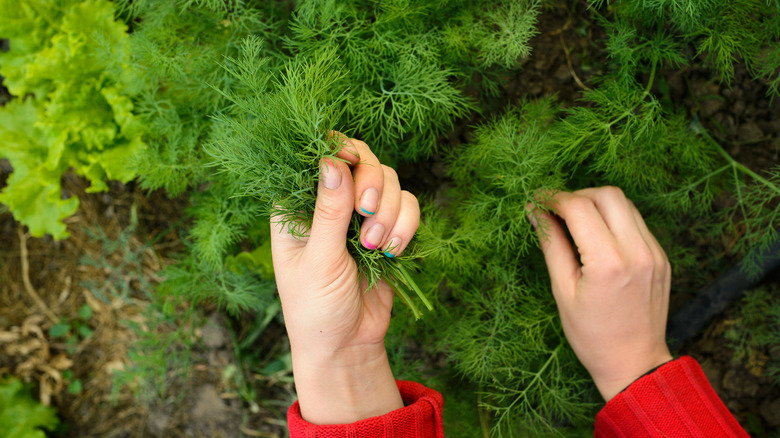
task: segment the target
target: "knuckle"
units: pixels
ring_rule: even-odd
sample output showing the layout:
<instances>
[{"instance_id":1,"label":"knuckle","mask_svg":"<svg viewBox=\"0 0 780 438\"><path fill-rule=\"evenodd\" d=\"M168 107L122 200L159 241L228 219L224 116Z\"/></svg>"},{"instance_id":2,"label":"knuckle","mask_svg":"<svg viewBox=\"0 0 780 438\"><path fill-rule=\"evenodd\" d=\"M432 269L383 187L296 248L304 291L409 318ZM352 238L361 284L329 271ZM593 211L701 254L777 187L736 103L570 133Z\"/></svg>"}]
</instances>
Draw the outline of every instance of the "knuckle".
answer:
<instances>
[{"instance_id":1,"label":"knuckle","mask_svg":"<svg viewBox=\"0 0 780 438\"><path fill-rule=\"evenodd\" d=\"M590 213L594 209L593 201L583 196L575 196L568 199L564 205L563 202L560 206L561 211L565 213L572 214L576 216L584 217Z\"/></svg>"},{"instance_id":2,"label":"knuckle","mask_svg":"<svg viewBox=\"0 0 780 438\"><path fill-rule=\"evenodd\" d=\"M419 201L417 197L413 194L408 191L404 190L402 190L401 195L411 206L412 204L416 206L419 211Z\"/></svg>"},{"instance_id":3,"label":"knuckle","mask_svg":"<svg viewBox=\"0 0 780 438\"><path fill-rule=\"evenodd\" d=\"M611 258L603 264L603 269L605 274L611 277L619 277L624 275L628 271L627 266L623 260L618 257L614 257L616 258Z\"/></svg>"},{"instance_id":4,"label":"knuckle","mask_svg":"<svg viewBox=\"0 0 780 438\"><path fill-rule=\"evenodd\" d=\"M341 217L343 213L336 205L322 202L318 202L315 206L315 216L323 220L333 220Z\"/></svg>"},{"instance_id":5,"label":"knuckle","mask_svg":"<svg viewBox=\"0 0 780 438\"><path fill-rule=\"evenodd\" d=\"M383 164L384 165L381 165L386 178L391 178L397 180L398 178L397 172L393 168Z\"/></svg>"},{"instance_id":6,"label":"knuckle","mask_svg":"<svg viewBox=\"0 0 780 438\"><path fill-rule=\"evenodd\" d=\"M575 196L568 199L566 203L566 208L574 212L578 213L582 213L590 210L594 207L592 201L585 197L579 196Z\"/></svg>"},{"instance_id":7,"label":"knuckle","mask_svg":"<svg viewBox=\"0 0 780 438\"><path fill-rule=\"evenodd\" d=\"M365 149L370 151L370 149L366 143L361 140L353 138L352 138L350 139L349 140L349 144L350 143L359 149Z\"/></svg>"},{"instance_id":8,"label":"knuckle","mask_svg":"<svg viewBox=\"0 0 780 438\"><path fill-rule=\"evenodd\" d=\"M608 197L616 199L625 199L626 197L623 191L619 187L615 186L605 186L600 190Z\"/></svg>"},{"instance_id":9,"label":"knuckle","mask_svg":"<svg viewBox=\"0 0 780 438\"><path fill-rule=\"evenodd\" d=\"M655 260L653 255L649 248L638 248L635 254L635 263L638 268L643 271L653 270L655 266Z\"/></svg>"},{"instance_id":10,"label":"knuckle","mask_svg":"<svg viewBox=\"0 0 780 438\"><path fill-rule=\"evenodd\" d=\"M629 265L623 256L618 252L607 249L603 253L599 263L600 268L605 275L614 276L622 275L628 271L628 267Z\"/></svg>"},{"instance_id":11,"label":"knuckle","mask_svg":"<svg viewBox=\"0 0 780 438\"><path fill-rule=\"evenodd\" d=\"M420 223L420 208L416 197L407 191L402 191L402 197L406 199L403 203L402 213L405 217L404 222L409 224L411 234L414 234L419 227Z\"/></svg>"},{"instance_id":12,"label":"knuckle","mask_svg":"<svg viewBox=\"0 0 780 438\"><path fill-rule=\"evenodd\" d=\"M663 284L665 280L667 274L666 273L665 266L661 265L659 265L661 266L656 268L654 272L653 280L657 283L659 284Z\"/></svg>"}]
</instances>

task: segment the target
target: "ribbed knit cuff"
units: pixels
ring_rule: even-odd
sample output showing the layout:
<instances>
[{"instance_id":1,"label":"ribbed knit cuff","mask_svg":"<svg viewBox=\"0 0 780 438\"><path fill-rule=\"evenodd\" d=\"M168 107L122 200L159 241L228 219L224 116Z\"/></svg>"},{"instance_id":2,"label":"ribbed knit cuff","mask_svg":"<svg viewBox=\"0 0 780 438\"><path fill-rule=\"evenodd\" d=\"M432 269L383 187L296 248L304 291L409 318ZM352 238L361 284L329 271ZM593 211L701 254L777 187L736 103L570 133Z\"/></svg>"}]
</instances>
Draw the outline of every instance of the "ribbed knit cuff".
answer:
<instances>
[{"instance_id":1,"label":"ribbed knit cuff","mask_svg":"<svg viewBox=\"0 0 780 438\"><path fill-rule=\"evenodd\" d=\"M684 356L678 359L668 362L649 374L642 377L609 401L596 417L595 436L604 438L619 437L749 437L714 391L696 360L688 356Z\"/></svg>"},{"instance_id":2,"label":"ribbed knit cuff","mask_svg":"<svg viewBox=\"0 0 780 438\"><path fill-rule=\"evenodd\" d=\"M392 438L444 438L442 420L443 397L437 392L418 383L398 380L397 384L403 400L406 406L379 417L373 417L349 424L335 425L313 425L302 418L299 405L297 401L291 406L288 412L288 425L291 438Z\"/></svg>"}]
</instances>

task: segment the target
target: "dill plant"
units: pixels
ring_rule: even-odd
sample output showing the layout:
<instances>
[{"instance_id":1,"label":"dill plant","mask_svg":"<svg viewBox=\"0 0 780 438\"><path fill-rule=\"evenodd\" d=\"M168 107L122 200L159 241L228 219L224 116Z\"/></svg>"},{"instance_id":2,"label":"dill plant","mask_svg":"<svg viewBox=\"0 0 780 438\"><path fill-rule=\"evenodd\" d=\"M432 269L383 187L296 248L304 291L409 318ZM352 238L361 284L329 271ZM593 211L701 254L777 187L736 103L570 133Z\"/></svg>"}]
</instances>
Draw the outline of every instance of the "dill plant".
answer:
<instances>
[{"instance_id":1,"label":"dill plant","mask_svg":"<svg viewBox=\"0 0 780 438\"><path fill-rule=\"evenodd\" d=\"M778 57L780 30L780 4L775 0L736 0L727 2L711 0L622 0L618 1L588 0L608 31L610 44L621 45L620 51L610 46L610 55L621 59L625 75L636 73L636 68L642 68L641 58L655 62L660 58L673 59L679 64L693 61L687 50L691 47L696 57L701 59L711 67L720 79L728 83L734 76L734 65L743 62L754 78L765 80L769 86L767 92L776 95L780 92L780 61ZM613 16L606 20L598 11L606 9Z\"/></svg>"},{"instance_id":2,"label":"dill plant","mask_svg":"<svg viewBox=\"0 0 780 438\"><path fill-rule=\"evenodd\" d=\"M766 83L769 95L777 93L776 82L767 72L777 73L778 65L755 68L758 58L777 48L777 10L772 3L746 2L748 12L731 10L735 5L713 2L664 2L622 1L613 3L593 2L596 21L607 29L608 70L575 105L560 111L552 100L524 101L475 128L473 141L446 154L453 185L448 194L449 203L424 225L419 237L446 249L425 259L422 269L442 272L430 282L443 282L441 318L425 321L426 333L422 335L478 393L482 431L494 436L567 435L592 422L598 402L597 394L567 344L559 323L535 233L526 219L526 204L541 206L538 197L555 191L605 185L619 185L646 216L648 225L664 244L677 276L700 278L701 266L685 243L699 237L714 239L736 235L741 236L732 253L742 255L749 247L766 247L775 239L778 213L778 167L757 172L734 160L695 117L678 108L662 105L654 90L663 71L701 62L709 64L717 78L727 82L733 75L734 64L744 62L757 81ZM410 331L401 324L392 327L392 336L401 336ZM450 389L438 386L446 395Z\"/></svg>"},{"instance_id":3,"label":"dill plant","mask_svg":"<svg viewBox=\"0 0 780 438\"><path fill-rule=\"evenodd\" d=\"M539 6L538 2L526 0L495 5L487 9L477 2L429 0L355 1L308 0L300 2L289 23L290 35L285 37L285 46L294 54L309 58L315 58L331 51L337 53L345 67L345 78L334 85L345 94L345 119L361 139L387 153L390 158L415 159L428 156L436 149L437 137L452 127L455 121L476 109L475 102L464 93L468 83L479 77L490 91L496 93L499 73L516 67L517 62L530 53L529 39L535 34L535 24Z\"/></svg>"},{"instance_id":4,"label":"dill plant","mask_svg":"<svg viewBox=\"0 0 780 438\"><path fill-rule=\"evenodd\" d=\"M732 363L743 363L749 371L756 375L768 375L774 385L780 385L780 299L778 299L776 286L764 286L753 290L747 291L739 304L737 315L725 332L724 336L733 352Z\"/></svg>"},{"instance_id":5,"label":"dill plant","mask_svg":"<svg viewBox=\"0 0 780 438\"><path fill-rule=\"evenodd\" d=\"M239 251L238 242L243 241L250 245L261 245L263 222L258 204L234 197L235 183L209 165L213 160L203 151L203 145L211 135L214 123L210 116L230 104L217 89L230 85L232 78L222 67L225 57L236 55L241 40L249 35L268 35L277 33L285 16L278 2L248 5L241 1L168 1L154 0L128 1L121 0L116 3L120 15L132 25L129 41L132 70L137 73L129 77L126 87L134 92L136 113L145 126L144 137L147 149L128 158L138 173L141 187L148 189L164 189L172 197L186 194L191 204L186 215L193 219L184 224L188 251L180 255L177 263L162 272L165 282L159 287L166 295L185 298L192 303L212 301L235 313L241 310L262 310L274 293L268 282L250 273L230 271L225 265L225 257ZM125 69L124 65L114 64L114 69Z\"/></svg>"},{"instance_id":6,"label":"dill plant","mask_svg":"<svg viewBox=\"0 0 780 438\"><path fill-rule=\"evenodd\" d=\"M425 223L420 236L448 249L425 258L424 269L438 271L446 282L447 296L440 297L445 308L434 321L425 321L439 350L448 357L453 369L476 388L483 432L497 436L518 436L562 433L557 424L582 424L591 421L594 408L592 385L566 343L549 290L549 282L543 260L537 252L535 232L526 217L528 204L541 204L545 191L565 188L565 174L557 163L551 129L559 110L552 99L520 104L476 129L473 142L448 154L449 172L453 180L451 207Z\"/></svg>"},{"instance_id":7,"label":"dill plant","mask_svg":"<svg viewBox=\"0 0 780 438\"><path fill-rule=\"evenodd\" d=\"M477 429L494 436L563 435L592 422L598 394L563 337L535 233L526 216L528 203L541 207L540 197L558 190L608 184L621 186L635 202L668 252L677 275L698 276L698 262L684 242L700 232L710 239L741 235L734 252L771 243L779 221L780 167L757 172L734 160L693 115L661 103L655 91L666 70L708 65L716 77L728 83L739 63L775 97L780 85L780 9L777 1L591 0L589 12L606 31L607 70L574 105L561 110L553 98L515 103L489 118L479 118L480 111L497 107L506 78L517 72L518 61L530 53L540 2L527 0L486 6L464 0L437 0L246 2L239 0L117 0L118 16L132 27L126 47L105 37L96 41L106 72L132 100L132 114L143 126L144 150L122 156L136 169L142 187L190 197L187 251L162 274L167 280L157 289L162 296L194 302L213 301L235 313L273 307L273 284L267 276L236 266L234 254L266 245L269 216L282 213L296 231L311 222L320 159L335 156L339 147L328 134L335 129L360 138L382 152L382 161L420 160L437 150L445 156L450 187L443 202L424 201L421 228L408 254L391 261L377 252L364 250L357 240L359 217L353 219L348 246L370 283L387 277L410 307L397 306L388 339L393 363L406 368L396 372L425 380L424 366L434 367L442 374L426 381L476 414L447 420L453 434L472 437ZM417 284L438 302L436 315L416 325L408 321L420 315L406 290ZM468 144L451 149L440 138L466 116L478 119ZM405 341L412 338L424 345L424 359L437 365L408 362ZM137 356L140 373L160 367L158 356L145 363ZM450 369L439 370L442 356Z\"/></svg>"},{"instance_id":8,"label":"dill plant","mask_svg":"<svg viewBox=\"0 0 780 438\"><path fill-rule=\"evenodd\" d=\"M274 27L258 9L246 7L242 2L232 3L210 1L200 2L196 1L178 2L151 0L131 1L118 1L118 8L134 27L130 36L131 62L137 73L127 85L137 95L136 110L146 126L145 137L149 147L146 151L133 157L133 164L138 170L142 187L151 189L164 188L170 195L177 196L189 188L207 180L210 175L205 165L201 146L211 129L209 117L226 104L224 98L212 88L225 86L230 77L219 67L225 56L235 55L240 40L248 35L267 32Z\"/></svg>"},{"instance_id":9,"label":"dill plant","mask_svg":"<svg viewBox=\"0 0 780 438\"><path fill-rule=\"evenodd\" d=\"M259 93L273 83L261 83L297 70L282 71L290 65L319 65L338 54L339 64L327 67L338 74L328 83L340 109L330 117L330 126L352 127L350 132L385 152L384 161L430 155L440 133L476 107L465 95L468 75L497 76L498 72L513 68L519 58L529 53L528 39L533 35L538 5L534 2L517 2L487 12L466 1L365 2L304 1L291 8L282 2L202 1L142 1L118 1L118 8L133 27L130 39L133 66L140 72L128 86L136 95L136 109L146 126L146 152L135 155L134 162L143 188L165 188L172 196L187 192L192 202L191 213L194 221L189 233L193 256L184 264L195 279L198 269L222 278L223 285L210 296L234 309L244 308L253 293L234 293L223 261L267 219L270 187L304 187L305 201L284 206L287 211L311 211L317 159L336 152L320 138L325 132L321 121L301 120L298 127L311 139L319 138L318 149L295 167L288 166L290 155L275 156L273 163L282 163L281 179L258 178L243 160L256 158L235 147L248 139L227 130L238 128L261 109L274 116L274 111L256 107L260 104L281 105L283 96L265 103L245 94L250 88ZM359 245L353 243L354 253L368 278L375 282L383 265L394 266L372 253L360 255ZM253 53L240 52L241 41L250 35L265 41L252 47ZM255 127L255 132L269 128L278 131L290 121L278 119ZM311 89L322 89L321 78L308 78ZM396 270L395 282L409 283L409 277ZM181 286L182 294L201 289ZM210 154L204 153L205 144L210 145Z\"/></svg>"},{"instance_id":10,"label":"dill plant","mask_svg":"<svg viewBox=\"0 0 780 438\"><path fill-rule=\"evenodd\" d=\"M205 146L218 168L234 181L235 197L247 197L259 205L264 217L277 216L294 236L302 238L311 224L316 198L316 190L321 160L325 158L335 159L341 147L331 129L339 127L346 95L333 90L343 74L337 67L338 59L335 53L325 53L314 59L293 59L276 75L266 67L268 60L261 57L263 43L253 36L243 42L240 55L236 58L228 58L224 67L235 80L234 87L221 93L233 104L228 110L216 115L213 136ZM365 249L359 241L360 216L354 214L347 246L370 290L383 276L419 318L419 311L406 292L414 291L430 310L430 304L410 276L411 260L420 256L415 247L400 257L389 259L380 252Z\"/></svg>"},{"instance_id":11,"label":"dill plant","mask_svg":"<svg viewBox=\"0 0 780 438\"><path fill-rule=\"evenodd\" d=\"M659 100L652 92L659 73L663 68L676 68L701 62L711 68L716 78L728 84L733 78L736 64L742 63L754 80L765 85L770 99L780 95L780 56L780 5L776 1L744 0L729 2L705 1L649 1L625 0L604 5L604 1L591 1L592 6L602 6L593 11L608 33L607 50L615 65L598 89L586 94L585 100L602 110L582 106L571 109L569 132L575 134L573 144L567 132L562 138L580 154L587 153L592 172L603 172L612 183L628 188L630 196L653 208L655 218L665 231L678 232L671 225L681 213L708 224L708 238L717 239L725 235L735 237L734 253L744 255L752 248L766 249L776 237L776 230L779 225L780 168L776 167L757 172L736 161L704 128L695 113L692 117L678 110L662 109ZM616 110L606 99L620 102L631 94L637 99ZM639 94L638 76L644 71L649 72L644 91ZM714 209L714 200L725 197L733 199L728 206ZM749 256L744 266L749 273L756 273L757 262ZM613 16L607 20L597 10L605 10Z\"/></svg>"}]
</instances>

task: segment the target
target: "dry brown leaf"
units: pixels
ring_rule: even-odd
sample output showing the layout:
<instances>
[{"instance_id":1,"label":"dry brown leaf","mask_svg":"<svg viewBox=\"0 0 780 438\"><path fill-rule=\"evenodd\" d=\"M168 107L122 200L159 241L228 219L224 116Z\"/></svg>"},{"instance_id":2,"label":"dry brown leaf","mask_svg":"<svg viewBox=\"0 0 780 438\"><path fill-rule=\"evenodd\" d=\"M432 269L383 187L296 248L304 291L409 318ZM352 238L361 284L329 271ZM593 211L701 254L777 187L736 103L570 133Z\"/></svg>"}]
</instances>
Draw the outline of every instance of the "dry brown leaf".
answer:
<instances>
[{"instance_id":1,"label":"dry brown leaf","mask_svg":"<svg viewBox=\"0 0 780 438\"><path fill-rule=\"evenodd\" d=\"M71 368L73 365L73 361L66 356L63 352L50 360L50 365L54 368L58 370L65 370Z\"/></svg>"},{"instance_id":2,"label":"dry brown leaf","mask_svg":"<svg viewBox=\"0 0 780 438\"><path fill-rule=\"evenodd\" d=\"M123 361L117 359L109 362L104 365L103 368L104 372L105 372L110 375L114 373L115 372L124 370L125 366L124 362L121 362Z\"/></svg>"},{"instance_id":3,"label":"dry brown leaf","mask_svg":"<svg viewBox=\"0 0 780 438\"><path fill-rule=\"evenodd\" d=\"M14 374L18 375L26 379L28 379L38 367L41 361L38 357L32 357L21 363L17 365L15 369Z\"/></svg>"},{"instance_id":4,"label":"dry brown leaf","mask_svg":"<svg viewBox=\"0 0 780 438\"><path fill-rule=\"evenodd\" d=\"M43 331L40 326L46 320L43 316L39 314L34 314L29 316L23 321L21 329L22 333L26 336L32 333L37 334L40 338L44 338Z\"/></svg>"},{"instance_id":5,"label":"dry brown leaf","mask_svg":"<svg viewBox=\"0 0 780 438\"><path fill-rule=\"evenodd\" d=\"M0 344L5 343L15 342L21 339L21 336L17 327L13 327L11 331L0 331Z\"/></svg>"},{"instance_id":6,"label":"dry brown leaf","mask_svg":"<svg viewBox=\"0 0 780 438\"><path fill-rule=\"evenodd\" d=\"M46 375L53 379L55 382L60 383L62 382L62 376L59 371L48 364L40 364L39 369Z\"/></svg>"},{"instance_id":7,"label":"dry brown leaf","mask_svg":"<svg viewBox=\"0 0 780 438\"><path fill-rule=\"evenodd\" d=\"M48 373L44 373L39 378L40 387L39 392L39 397L42 404L48 406L51 404L52 395L57 394L62 388L62 382L58 372L56 380Z\"/></svg>"},{"instance_id":8,"label":"dry brown leaf","mask_svg":"<svg viewBox=\"0 0 780 438\"><path fill-rule=\"evenodd\" d=\"M63 288L58 298L59 304L62 304L67 300L70 295L71 287L73 276L72 275L64 277L63 284Z\"/></svg>"},{"instance_id":9,"label":"dry brown leaf","mask_svg":"<svg viewBox=\"0 0 780 438\"><path fill-rule=\"evenodd\" d=\"M19 343L8 345L6 349L6 354L10 356L28 356L33 352L38 350L42 350L45 344L41 339L31 338ZM43 356L46 356L45 352Z\"/></svg>"},{"instance_id":10,"label":"dry brown leaf","mask_svg":"<svg viewBox=\"0 0 780 438\"><path fill-rule=\"evenodd\" d=\"M95 297L88 289L84 288L82 291L82 294L90 308L92 309L94 313L101 316L110 311L108 306L102 301ZM119 300L113 300L116 301L121 301Z\"/></svg>"}]
</instances>

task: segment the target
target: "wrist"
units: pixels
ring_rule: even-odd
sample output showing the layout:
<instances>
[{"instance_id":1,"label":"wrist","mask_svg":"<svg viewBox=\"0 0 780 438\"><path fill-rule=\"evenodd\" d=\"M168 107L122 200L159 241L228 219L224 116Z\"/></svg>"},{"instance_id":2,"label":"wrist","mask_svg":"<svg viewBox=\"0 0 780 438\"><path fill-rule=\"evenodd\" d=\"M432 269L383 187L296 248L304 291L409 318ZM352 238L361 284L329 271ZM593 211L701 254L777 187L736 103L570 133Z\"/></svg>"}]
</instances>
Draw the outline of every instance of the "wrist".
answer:
<instances>
[{"instance_id":1,"label":"wrist","mask_svg":"<svg viewBox=\"0 0 780 438\"><path fill-rule=\"evenodd\" d=\"M627 371L622 372L613 372L609 377L599 377L593 376L596 386L607 403L614 397L627 388L636 381L642 377L650 373L659 367L673 359L672 355L667 351L656 356L650 359L644 360L639 364L627 367Z\"/></svg>"},{"instance_id":2,"label":"wrist","mask_svg":"<svg viewBox=\"0 0 780 438\"><path fill-rule=\"evenodd\" d=\"M403 403L390 367L385 348L383 344L380 349L375 346L361 346L328 353L292 348L293 372L302 418L313 424L346 424L381 415L403 407Z\"/></svg>"}]
</instances>

